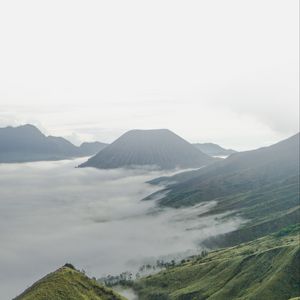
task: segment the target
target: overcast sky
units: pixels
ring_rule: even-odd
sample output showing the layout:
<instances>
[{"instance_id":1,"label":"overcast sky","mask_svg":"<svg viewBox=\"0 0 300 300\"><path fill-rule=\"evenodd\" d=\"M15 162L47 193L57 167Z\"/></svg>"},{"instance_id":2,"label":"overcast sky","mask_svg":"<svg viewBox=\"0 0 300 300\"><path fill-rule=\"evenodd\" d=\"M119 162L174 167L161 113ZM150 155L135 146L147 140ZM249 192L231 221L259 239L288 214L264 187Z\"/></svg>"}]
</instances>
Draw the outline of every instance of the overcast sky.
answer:
<instances>
[{"instance_id":1,"label":"overcast sky","mask_svg":"<svg viewBox=\"0 0 300 300\"><path fill-rule=\"evenodd\" d=\"M270 144L298 132L299 31L298 27L299 13L298 0L253 0L141 1L88 1L66 0L38 1L18 1L0 0L0 126L36 123L45 133L65 136L78 143L82 140L92 140L111 141L128 129L137 128L168 128L192 142L212 141L237 149L247 149Z\"/></svg>"}]
</instances>

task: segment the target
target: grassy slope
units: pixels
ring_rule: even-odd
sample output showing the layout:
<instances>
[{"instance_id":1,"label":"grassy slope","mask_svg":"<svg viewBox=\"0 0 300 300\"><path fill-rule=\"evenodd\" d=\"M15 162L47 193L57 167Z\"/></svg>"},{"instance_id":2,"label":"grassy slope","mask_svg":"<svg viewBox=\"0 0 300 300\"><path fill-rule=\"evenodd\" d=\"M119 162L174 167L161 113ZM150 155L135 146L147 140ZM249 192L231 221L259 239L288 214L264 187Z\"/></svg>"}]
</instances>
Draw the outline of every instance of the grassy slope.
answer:
<instances>
[{"instance_id":1,"label":"grassy slope","mask_svg":"<svg viewBox=\"0 0 300 300\"><path fill-rule=\"evenodd\" d=\"M299 228L297 232L284 232L278 235L272 235L244 244L230 248L221 249L210 253L205 258L197 257L193 258L189 261L176 267L142 279L135 284L135 288L139 295L139 299L179 299L183 300L198 299L221 300L233 299L256 300L264 299L281 300L289 299L300 295L300 272L298 268L300 263Z\"/></svg>"},{"instance_id":2,"label":"grassy slope","mask_svg":"<svg viewBox=\"0 0 300 300\"><path fill-rule=\"evenodd\" d=\"M169 192L159 200L160 205L175 207L189 206L213 200L217 201L217 206L207 213L211 215L228 212L227 217L237 215L249 221L239 229L231 233L206 241L206 246L211 247L230 246L255 239L279 230L286 226L297 223L300 217L299 178L299 134L269 147L235 154L224 160L195 171L181 173L169 178L159 178L150 182L154 184L164 183L168 186L163 190ZM151 199L153 195L146 198L146 200Z\"/></svg>"},{"instance_id":3,"label":"grassy slope","mask_svg":"<svg viewBox=\"0 0 300 300\"><path fill-rule=\"evenodd\" d=\"M209 247L224 247L236 245L240 243L249 241L277 231L286 226L299 222L300 216L299 181L299 175L294 175L259 187L251 190L240 192L233 192L232 194L212 199L218 201L215 207L203 215L215 215L227 212L226 217L239 216L248 221L240 228L233 232L205 241L205 245ZM166 196L163 200L172 202L172 207L177 202L187 205L192 205L204 201L201 197L202 191L196 188L193 192L188 192L183 189L178 189L176 193L172 192L170 197ZM195 173L190 172L192 177Z\"/></svg>"},{"instance_id":4,"label":"grassy slope","mask_svg":"<svg viewBox=\"0 0 300 300\"><path fill-rule=\"evenodd\" d=\"M100 285L96 281L89 278L82 273L69 267L62 267L56 271L47 275L27 289L22 294L15 298L15 300L124 300L125 298L121 297L111 290Z\"/></svg>"},{"instance_id":5,"label":"grassy slope","mask_svg":"<svg viewBox=\"0 0 300 300\"><path fill-rule=\"evenodd\" d=\"M224 197L234 197L237 195L254 191L263 190L272 184L279 185L285 179L299 177L299 134L269 147L234 154L228 158L195 171L178 174L168 179L162 178L152 181L152 183L169 182L165 191L169 191L167 195L159 200L160 205L165 206L177 207L194 205L200 202L213 200ZM151 199L151 196L146 198Z\"/></svg>"},{"instance_id":6,"label":"grassy slope","mask_svg":"<svg viewBox=\"0 0 300 300\"><path fill-rule=\"evenodd\" d=\"M284 227L299 222L300 214L299 187L298 176L268 185L260 189L227 197L217 199L218 203L208 214L216 214L228 211L233 211L228 217L234 215L238 215L249 221L239 229L235 231L222 236L206 241L206 245L212 247L215 245L222 246L230 246L255 239L279 230Z\"/></svg>"}]
</instances>

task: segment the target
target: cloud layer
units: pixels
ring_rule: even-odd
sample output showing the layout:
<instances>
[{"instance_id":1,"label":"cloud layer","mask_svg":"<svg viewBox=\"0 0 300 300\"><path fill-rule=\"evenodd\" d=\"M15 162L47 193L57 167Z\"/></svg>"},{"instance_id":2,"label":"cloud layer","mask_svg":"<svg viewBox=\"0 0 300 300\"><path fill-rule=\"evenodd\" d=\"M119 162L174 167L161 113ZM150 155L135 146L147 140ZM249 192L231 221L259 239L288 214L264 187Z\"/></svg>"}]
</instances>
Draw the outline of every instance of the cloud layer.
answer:
<instances>
[{"instance_id":1,"label":"cloud layer","mask_svg":"<svg viewBox=\"0 0 300 300\"><path fill-rule=\"evenodd\" d=\"M220 219L211 217L199 218L199 214L210 209L215 203L205 203L194 207L179 210L158 208L154 201L139 201L159 188L144 183L148 180L165 174L147 170L120 170L104 171L93 169L79 169L75 168L82 160L73 161L46 162L0 165L0 235L1 239L0 260L0 288L2 297L13 297L43 275L67 262L73 263L76 267L85 269L90 275L98 277L109 274L117 274L125 270L136 270L141 264L166 256L191 254L199 248L199 242L206 237L235 229L243 221L238 219L230 219L223 223Z\"/></svg>"}]
</instances>

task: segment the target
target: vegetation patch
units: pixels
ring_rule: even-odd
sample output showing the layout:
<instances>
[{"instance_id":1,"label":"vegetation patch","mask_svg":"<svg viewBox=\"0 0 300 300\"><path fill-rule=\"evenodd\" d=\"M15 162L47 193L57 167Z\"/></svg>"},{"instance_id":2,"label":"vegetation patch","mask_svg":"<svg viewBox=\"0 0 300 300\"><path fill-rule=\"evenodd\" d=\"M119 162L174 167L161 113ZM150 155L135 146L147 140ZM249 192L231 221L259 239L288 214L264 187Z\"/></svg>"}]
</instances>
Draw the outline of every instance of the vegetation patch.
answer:
<instances>
[{"instance_id":1,"label":"vegetation patch","mask_svg":"<svg viewBox=\"0 0 300 300\"><path fill-rule=\"evenodd\" d=\"M47 275L43 278L35 283L21 294L14 300L126 300L124 298L108 288L101 285L95 280L89 278L82 272L76 270L74 266L70 264L67 264L54 272Z\"/></svg>"},{"instance_id":2,"label":"vegetation patch","mask_svg":"<svg viewBox=\"0 0 300 300\"><path fill-rule=\"evenodd\" d=\"M205 257L197 256L173 268L165 270L157 274L151 275L141 279L135 283L133 287L139 295L139 299L145 300L154 299L170 299L187 300L198 299L221 300L234 299L255 300L259 299L286 300L300 296L300 272L299 268L300 262L299 227L285 230L288 233L283 236L271 235L240 245L211 252Z\"/></svg>"}]
</instances>

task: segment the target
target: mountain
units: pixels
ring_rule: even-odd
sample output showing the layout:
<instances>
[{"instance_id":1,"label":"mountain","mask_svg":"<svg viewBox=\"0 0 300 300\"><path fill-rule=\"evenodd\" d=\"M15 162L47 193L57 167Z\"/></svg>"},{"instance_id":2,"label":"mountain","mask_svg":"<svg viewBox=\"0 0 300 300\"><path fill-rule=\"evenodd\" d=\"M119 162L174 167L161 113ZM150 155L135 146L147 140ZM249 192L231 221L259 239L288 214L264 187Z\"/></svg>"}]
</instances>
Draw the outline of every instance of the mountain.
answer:
<instances>
[{"instance_id":1,"label":"mountain","mask_svg":"<svg viewBox=\"0 0 300 300\"><path fill-rule=\"evenodd\" d=\"M237 152L237 151L230 149L225 149L218 145L213 143L196 143L192 145L196 146L195 147L204 153L210 156L228 156L232 154Z\"/></svg>"},{"instance_id":2,"label":"mountain","mask_svg":"<svg viewBox=\"0 0 300 300\"><path fill-rule=\"evenodd\" d=\"M91 156L96 154L106 147L107 145L106 143L96 142L85 142L80 145L79 150L80 153L85 156Z\"/></svg>"},{"instance_id":3,"label":"mountain","mask_svg":"<svg viewBox=\"0 0 300 300\"><path fill-rule=\"evenodd\" d=\"M236 153L225 159L195 171L181 173L170 178L163 178L152 181L156 183L162 182L166 183L170 182L166 189L168 195L159 201L162 205L179 207L180 206L191 205L203 201L208 201L217 198L248 191L252 191L266 185L271 184L278 180L280 181L295 176L299 176L299 133L289 138L273 145L255 150Z\"/></svg>"},{"instance_id":4,"label":"mountain","mask_svg":"<svg viewBox=\"0 0 300 300\"><path fill-rule=\"evenodd\" d=\"M126 299L111 290L98 284L97 281L89 278L81 272L77 271L70 263L65 265L54 272L47 275L35 283L30 287L24 291L21 295L17 296L14 300L68 300L82 299L105 300L124 300Z\"/></svg>"},{"instance_id":5,"label":"mountain","mask_svg":"<svg viewBox=\"0 0 300 300\"><path fill-rule=\"evenodd\" d=\"M221 247L234 245L254 239L279 230L283 227L299 222L300 214L299 183L299 133L274 145L251 151L236 153L226 159L195 171L181 173L171 177L158 178L149 182L153 184L162 184L166 186L159 194L167 195L158 200L161 206L181 207L214 200L216 204L207 214L211 215L226 214L226 217L241 217L247 221L241 228L227 234L205 241L207 247ZM146 198L146 200L157 198L158 192Z\"/></svg>"},{"instance_id":6,"label":"mountain","mask_svg":"<svg viewBox=\"0 0 300 300\"><path fill-rule=\"evenodd\" d=\"M156 274L145 277L135 282L133 286L140 300L163 299L175 300L190 299L230 300L241 299L253 300L258 299L288 300L294 297L300 296L300 270L298 267L300 264L300 247L299 241L300 227L299 224L284 229L272 235L230 248L222 249L187 259L177 266L162 271Z\"/></svg>"},{"instance_id":7,"label":"mountain","mask_svg":"<svg viewBox=\"0 0 300 300\"><path fill-rule=\"evenodd\" d=\"M106 169L141 166L155 166L161 169L173 169L177 167L182 168L195 168L212 163L214 159L198 150L192 145L180 137L169 130L165 129L159 129L157 130L132 130L127 132L96 155L80 166L81 167L94 167L102 169Z\"/></svg>"},{"instance_id":8,"label":"mountain","mask_svg":"<svg viewBox=\"0 0 300 300\"><path fill-rule=\"evenodd\" d=\"M0 128L0 163L37 161L44 160L56 160L74 157L87 156L92 155L100 151L105 145L101 143L85 143L78 147L77 147L67 140L61 137L45 136L39 129L32 125L28 124L17 127L12 127Z\"/></svg>"}]
</instances>

